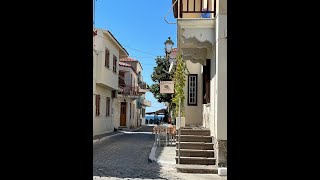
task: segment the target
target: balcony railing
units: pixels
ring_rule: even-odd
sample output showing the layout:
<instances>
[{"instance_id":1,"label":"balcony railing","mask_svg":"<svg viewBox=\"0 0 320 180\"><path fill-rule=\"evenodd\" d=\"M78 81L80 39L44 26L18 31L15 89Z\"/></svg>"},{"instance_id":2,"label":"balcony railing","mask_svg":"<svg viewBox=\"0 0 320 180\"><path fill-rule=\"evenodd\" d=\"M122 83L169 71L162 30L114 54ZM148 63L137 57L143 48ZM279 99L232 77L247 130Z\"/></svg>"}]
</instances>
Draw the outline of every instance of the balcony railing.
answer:
<instances>
[{"instance_id":1,"label":"balcony railing","mask_svg":"<svg viewBox=\"0 0 320 180\"><path fill-rule=\"evenodd\" d=\"M119 89L120 89L118 92L119 95L130 96L139 96L139 87L137 86L123 85L119 85Z\"/></svg>"},{"instance_id":2,"label":"balcony railing","mask_svg":"<svg viewBox=\"0 0 320 180\"><path fill-rule=\"evenodd\" d=\"M151 101L147 100L143 97L140 97L138 101L139 101L139 103L143 106L151 107Z\"/></svg>"},{"instance_id":3,"label":"balcony railing","mask_svg":"<svg viewBox=\"0 0 320 180\"><path fill-rule=\"evenodd\" d=\"M178 0L174 5L173 11L175 18L214 18L216 15L216 0ZM178 15L178 8L180 12L179 17L177 17ZM180 7L178 7L178 1L180 1L179 4ZM188 15L186 14L190 14L193 13L193 15ZM174 3L175 1L176 0L171 1ZM195 13L198 13L198 15L195 15ZM186 17L183 16L185 13ZM213 5L211 4L214 3ZM213 14L212 16L210 15Z\"/></svg>"},{"instance_id":4,"label":"balcony railing","mask_svg":"<svg viewBox=\"0 0 320 180\"><path fill-rule=\"evenodd\" d=\"M139 85L140 88L143 89L147 89L147 84L146 83L142 81Z\"/></svg>"}]
</instances>

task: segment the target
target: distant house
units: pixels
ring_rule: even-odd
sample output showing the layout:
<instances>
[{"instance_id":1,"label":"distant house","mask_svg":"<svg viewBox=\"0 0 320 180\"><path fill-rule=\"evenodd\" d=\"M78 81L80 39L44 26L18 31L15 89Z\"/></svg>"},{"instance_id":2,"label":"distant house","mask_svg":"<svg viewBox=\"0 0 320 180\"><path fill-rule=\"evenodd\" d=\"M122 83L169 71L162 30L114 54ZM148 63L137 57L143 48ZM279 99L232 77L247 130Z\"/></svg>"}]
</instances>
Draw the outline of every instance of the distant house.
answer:
<instances>
[{"instance_id":1,"label":"distant house","mask_svg":"<svg viewBox=\"0 0 320 180\"><path fill-rule=\"evenodd\" d=\"M115 128L131 128L139 126L144 125L145 119L145 107L151 106L151 102L145 99L145 95L147 87L145 83L142 78L142 67L139 61L129 57L120 59L119 65L119 88L117 101L115 105L116 109L119 110L117 117L115 117L115 123L116 121Z\"/></svg>"}]
</instances>

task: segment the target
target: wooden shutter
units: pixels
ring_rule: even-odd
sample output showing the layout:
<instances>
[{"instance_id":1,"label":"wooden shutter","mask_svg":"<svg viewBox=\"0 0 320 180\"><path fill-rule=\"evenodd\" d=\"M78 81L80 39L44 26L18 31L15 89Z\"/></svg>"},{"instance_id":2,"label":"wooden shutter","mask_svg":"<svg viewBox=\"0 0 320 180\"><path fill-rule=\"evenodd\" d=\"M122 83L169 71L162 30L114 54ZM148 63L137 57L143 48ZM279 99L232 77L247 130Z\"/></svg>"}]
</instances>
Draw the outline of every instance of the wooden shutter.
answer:
<instances>
[{"instance_id":1,"label":"wooden shutter","mask_svg":"<svg viewBox=\"0 0 320 180\"><path fill-rule=\"evenodd\" d=\"M106 49L105 52L105 66L109 68L109 58L110 54L108 49Z\"/></svg>"}]
</instances>

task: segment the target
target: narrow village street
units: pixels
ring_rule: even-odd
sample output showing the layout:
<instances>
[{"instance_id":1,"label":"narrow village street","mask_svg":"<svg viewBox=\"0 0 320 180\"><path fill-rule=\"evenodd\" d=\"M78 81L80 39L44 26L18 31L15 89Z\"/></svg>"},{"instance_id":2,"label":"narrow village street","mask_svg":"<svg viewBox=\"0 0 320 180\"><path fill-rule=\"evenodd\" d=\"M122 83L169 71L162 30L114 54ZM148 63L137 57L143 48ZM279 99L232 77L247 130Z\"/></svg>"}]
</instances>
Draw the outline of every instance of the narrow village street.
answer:
<instances>
[{"instance_id":1,"label":"narrow village street","mask_svg":"<svg viewBox=\"0 0 320 180\"><path fill-rule=\"evenodd\" d=\"M226 177L221 177L216 174L200 174L178 173L174 167L174 164L170 164L158 163L154 161L149 161L149 155L154 143L154 136L152 133L153 126L146 126L130 132L119 133L104 140L103 141L94 143L93 148L93 179L97 180L112 179L208 179L215 180L226 179Z\"/></svg>"}]
</instances>

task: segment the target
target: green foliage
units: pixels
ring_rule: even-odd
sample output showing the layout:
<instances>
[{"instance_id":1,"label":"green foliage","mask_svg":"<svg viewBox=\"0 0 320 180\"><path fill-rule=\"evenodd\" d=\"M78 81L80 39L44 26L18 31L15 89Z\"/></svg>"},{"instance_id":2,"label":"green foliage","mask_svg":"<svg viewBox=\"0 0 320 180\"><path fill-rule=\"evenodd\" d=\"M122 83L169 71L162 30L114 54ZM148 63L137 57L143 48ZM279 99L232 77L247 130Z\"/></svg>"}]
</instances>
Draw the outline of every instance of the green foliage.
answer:
<instances>
[{"instance_id":1,"label":"green foliage","mask_svg":"<svg viewBox=\"0 0 320 180\"><path fill-rule=\"evenodd\" d=\"M160 81L171 81L172 79L171 75L166 72L167 71L168 71L170 65L168 61L165 57L158 56L155 60L156 60L157 66L153 68L154 70L151 76L152 81L156 83L150 86L150 90L153 94L156 99L161 103L162 102L168 102L170 103L172 99L172 95L170 94L160 94Z\"/></svg>"},{"instance_id":2,"label":"green foliage","mask_svg":"<svg viewBox=\"0 0 320 180\"><path fill-rule=\"evenodd\" d=\"M184 89L186 78L186 71L188 72L185 61L183 61L180 52L177 57L176 62L177 63L175 71L173 75L174 87L175 91L174 96L172 100L172 102L175 106L174 107L174 113L175 117L178 117L179 105L179 97L181 100L181 115L182 117L185 116L184 100L185 98L184 93Z\"/></svg>"}]
</instances>

